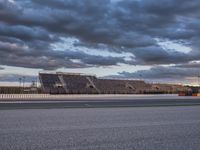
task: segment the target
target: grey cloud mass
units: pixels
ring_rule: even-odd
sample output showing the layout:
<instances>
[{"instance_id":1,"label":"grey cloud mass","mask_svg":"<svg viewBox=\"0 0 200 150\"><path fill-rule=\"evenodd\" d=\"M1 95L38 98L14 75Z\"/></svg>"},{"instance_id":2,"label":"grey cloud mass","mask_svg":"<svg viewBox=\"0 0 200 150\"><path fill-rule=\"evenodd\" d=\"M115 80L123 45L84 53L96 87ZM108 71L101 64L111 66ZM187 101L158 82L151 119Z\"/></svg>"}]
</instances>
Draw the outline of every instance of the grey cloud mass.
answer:
<instances>
[{"instance_id":1,"label":"grey cloud mass","mask_svg":"<svg viewBox=\"0 0 200 150\"><path fill-rule=\"evenodd\" d=\"M1 74L0 77L0 81L6 81L15 82L19 82L19 78L20 78L24 77L25 81L25 82L29 82L36 81L37 80L37 76L31 76L25 75L27 76L23 75L24 76L17 74Z\"/></svg>"},{"instance_id":2,"label":"grey cloud mass","mask_svg":"<svg viewBox=\"0 0 200 150\"><path fill-rule=\"evenodd\" d=\"M167 79L173 78L177 79L181 78L181 79L185 77L197 77L198 73L198 70L191 68L188 69L190 70L185 71L185 68L181 68L173 66L174 67L167 67L157 66L159 67L154 67L149 70L142 70L132 73L126 72L122 72L120 73L121 77L139 78L154 79Z\"/></svg>"},{"instance_id":3,"label":"grey cloud mass","mask_svg":"<svg viewBox=\"0 0 200 150\"><path fill-rule=\"evenodd\" d=\"M185 68L188 68L189 62L200 60L200 52L199 48L200 34L200 0L194 0L122 0L118 1L104 0L25 0L27 1L17 0L11 2L7 0L0 0L0 65L14 66L32 68L48 69L69 68L82 68L98 66L108 66L117 65L120 63L133 65L154 65L173 64L178 66L182 74L186 76L189 75L183 73ZM106 56L91 54L76 50L76 47L80 47L83 45L90 49L95 48L102 52L101 45L103 45L111 52L121 53L128 52L134 55L131 60L127 61L124 57ZM178 43L184 46L189 46L192 50L187 53L170 49L162 48L156 39ZM62 42L61 38L75 38L79 40L79 44L73 43L75 49L65 48L61 51L55 51L50 45ZM159 68L170 72L173 68L170 67L166 68ZM154 67L148 72L158 72ZM122 73L128 77L129 73ZM129 74L135 76L134 72ZM147 72L141 72L144 74Z\"/></svg>"},{"instance_id":4,"label":"grey cloud mass","mask_svg":"<svg viewBox=\"0 0 200 150\"><path fill-rule=\"evenodd\" d=\"M111 78L109 77L116 78L123 78L140 79L144 79L150 82L159 82L164 83L169 82L175 84L173 83L194 84L200 84L198 83L198 79L199 73L200 73L198 69L194 67L184 68L186 67L181 67L177 65L177 66L166 67L160 66L155 66L148 70L142 70L130 73L130 72L123 71L125 72L119 72L119 75L111 76L108 77Z\"/></svg>"}]
</instances>

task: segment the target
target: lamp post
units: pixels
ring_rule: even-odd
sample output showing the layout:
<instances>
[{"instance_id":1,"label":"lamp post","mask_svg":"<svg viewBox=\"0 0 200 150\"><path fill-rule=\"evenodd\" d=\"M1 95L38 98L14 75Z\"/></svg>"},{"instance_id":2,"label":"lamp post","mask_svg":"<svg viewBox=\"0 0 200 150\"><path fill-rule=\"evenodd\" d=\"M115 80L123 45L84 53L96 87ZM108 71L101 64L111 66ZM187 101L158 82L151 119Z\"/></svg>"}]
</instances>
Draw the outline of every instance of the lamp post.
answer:
<instances>
[{"instance_id":1,"label":"lamp post","mask_svg":"<svg viewBox=\"0 0 200 150\"><path fill-rule=\"evenodd\" d=\"M36 77L36 88L38 94L38 77Z\"/></svg>"},{"instance_id":2,"label":"lamp post","mask_svg":"<svg viewBox=\"0 0 200 150\"><path fill-rule=\"evenodd\" d=\"M25 76L22 77L23 81L23 93L24 93L25 81Z\"/></svg>"},{"instance_id":3,"label":"lamp post","mask_svg":"<svg viewBox=\"0 0 200 150\"><path fill-rule=\"evenodd\" d=\"M200 86L200 74L198 74L198 84L197 82L198 86L198 92L200 92L200 88L199 90Z\"/></svg>"},{"instance_id":4,"label":"lamp post","mask_svg":"<svg viewBox=\"0 0 200 150\"><path fill-rule=\"evenodd\" d=\"M21 88L21 86L22 78L19 78L19 88Z\"/></svg>"},{"instance_id":5,"label":"lamp post","mask_svg":"<svg viewBox=\"0 0 200 150\"><path fill-rule=\"evenodd\" d=\"M19 91L21 94L21 86L22 78L20 76L19 81Z\"/></svg>"}]
</instances>

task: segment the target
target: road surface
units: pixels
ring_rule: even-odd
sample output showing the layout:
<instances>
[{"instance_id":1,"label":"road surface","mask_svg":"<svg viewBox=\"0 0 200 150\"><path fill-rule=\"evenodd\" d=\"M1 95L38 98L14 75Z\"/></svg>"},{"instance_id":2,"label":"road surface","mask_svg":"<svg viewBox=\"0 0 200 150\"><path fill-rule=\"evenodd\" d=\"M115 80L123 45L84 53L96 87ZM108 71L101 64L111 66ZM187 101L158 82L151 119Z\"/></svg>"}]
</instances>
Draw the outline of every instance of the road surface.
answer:
<instances>
[{"instance_id":1,"label":"road surface","mask_svg":"<svg viewBox=\"0 0 200 150\"><path fill-rule=\"evenodd\" d=\"M98 150L173 150L199 150L200 146L200 106L182 106L180 107L132 107L110 108L84 108L62 109L16 109L0 110L0 149L5 150L30 150L34 149L41 150Z\"/></svg>"},{"instance_id":2,"label":"road surface","mask_svg":"<svg viewBox=\"0 0 200 150\"><path fill-rule=\"evenodd\" d=\"M39 108L89 108L97 108L102 107L100 108L111 107L137 107L152 106L150 107L157 106L185 106L200 105L200 97L190 97L188 96L182 97L171 95L76 95L70 96L72 95L68 95L64 97L59 97L47 99L38 98L34 99L0 99L0 109L19 109L30 108L34 109Z\"/></svg>"}]
</instances>

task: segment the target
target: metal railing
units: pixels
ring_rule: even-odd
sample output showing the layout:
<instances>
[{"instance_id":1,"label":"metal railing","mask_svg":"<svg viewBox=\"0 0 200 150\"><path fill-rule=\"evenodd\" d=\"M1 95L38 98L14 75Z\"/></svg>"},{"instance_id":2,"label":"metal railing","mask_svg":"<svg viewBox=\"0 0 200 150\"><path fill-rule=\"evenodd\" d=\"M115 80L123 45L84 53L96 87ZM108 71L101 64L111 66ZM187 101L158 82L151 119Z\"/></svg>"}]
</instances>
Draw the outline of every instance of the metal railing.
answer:
<instances>
[{"instance_id":1,"label":"metal railing","mask_svg":"<svg viewBox=\"0 0 200 150\"><path fill-rule=\"evenodd\" d=\"M42 98L40 99L56 98L61 98L65 96L66 95L57 95L43 94L0 94L0 100L3 99L38 99Z\"/></svg>"}]
</instances>

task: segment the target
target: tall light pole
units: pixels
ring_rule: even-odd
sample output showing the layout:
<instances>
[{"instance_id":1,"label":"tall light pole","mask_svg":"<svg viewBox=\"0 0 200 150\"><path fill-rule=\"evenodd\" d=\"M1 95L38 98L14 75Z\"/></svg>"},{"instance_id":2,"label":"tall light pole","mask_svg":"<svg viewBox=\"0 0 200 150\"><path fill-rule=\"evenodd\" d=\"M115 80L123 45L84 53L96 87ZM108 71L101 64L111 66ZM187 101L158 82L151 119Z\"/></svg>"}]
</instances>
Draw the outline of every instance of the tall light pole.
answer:
<instances>
[{"instance_id":1,"label":"tall light pole","mask_svg":"<svg viewBox=\"0 0 200 150\"><path fill-rule=\"evenodd\" d=\"M198 74L198 85L200 88L200 74Z\"/></svg>"},{"instance_id":2,"label":"tall light pole","mask_svg":"<svg viewBox=\"0 0 200 150\"><path fill-rule=\"evenodd\" d=\"M38 75L36 78L36 90L38 94Z\"/></svg>"},{"instance_id":3,"label":"tall light pole","mask_svg":"<svg viewBox=\"0 0 200 150\"><path fill-rule=\"evenodd\" d=\"M139 80L142 80L142 74L139 74Z\"/></svg>"},{"instance_id":4,"label":"tall light pole","mask_svg":"<svg viewBox=\"0 0 200 150\"><path fill-rule=\"evenodd\" d=\"M21 86L22 78L19 78L19 88L21 88Z\"/></svg>"},{"instance_id":5,"label":"tall light pole","mask_svg":"<svg viewBox=\"0 0 200 150\"><path fill-rule=\"evenodd\" d=\"M200 88L199 90L200 86L200 74L198 74L198 92L200 92Z\"/></svg>"},{"instance_id":6,"label":"tall light pole","mask_svg":"<svg viewBox=\"0 0 200 150\"><path fill-rule=\"evenodd\" d=\"M23 94L24 92L25 80L25 76L21 77L23 78Z\"/></svg>"},{"instance_id":7,"label":"tall light pole","mask_svg":"<svg viewBox=\"0 0 200 150\"><path fill-rule=\"evenodd\" d=\"M21 94L21 86L22 78L20 76L19 81L19 90Z\"/></svg>"}]
</instances>

